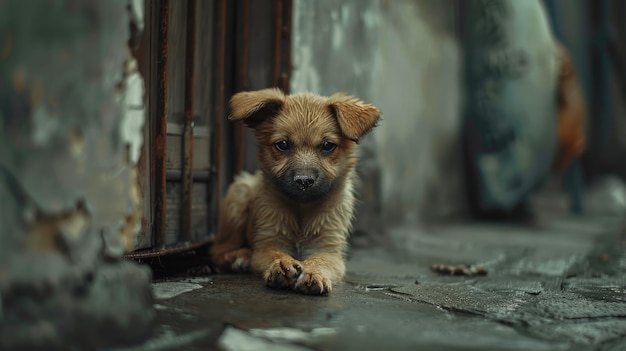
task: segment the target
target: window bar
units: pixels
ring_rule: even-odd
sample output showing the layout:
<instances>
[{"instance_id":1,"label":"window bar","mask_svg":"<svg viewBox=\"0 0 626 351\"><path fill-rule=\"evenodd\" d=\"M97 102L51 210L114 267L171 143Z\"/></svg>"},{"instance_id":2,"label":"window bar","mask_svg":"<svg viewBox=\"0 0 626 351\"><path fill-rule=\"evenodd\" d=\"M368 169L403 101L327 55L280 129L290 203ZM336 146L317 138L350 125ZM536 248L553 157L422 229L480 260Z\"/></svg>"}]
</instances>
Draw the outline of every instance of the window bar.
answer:
<instances>
[{"instance_id":1,"label":"window bar","mask_svg":"<svg viewBox=\"0 0 626 351\"><path fill-rule=\"evenodd\" d=\"M209 213L209 217L214 221L218 220L221 201L222 187L222 162L223 144L222 139L224 131L225 105L225 66L226 44L226 0L217 0L216 43L215 42L216 51L216 61L215 69L217 86L217 90L215 98L215 112L213 120L213 146L212 169L216 179L212 185L214 192L212 195L215 202L213 207L214 213Z\"/></svg>"},{"instance_id":2,"label":"window bar","mask_svg":"<svg viewBox=\"0 0 626 351\"><path fill-rule=\"evenodd\" d=\"M188 0L187 7L187 17L185 63L185 89L184 112L183 145L183 166L182 189L182 207L181 205L180 227L183 241L192 241L192 209L193 187L193 148L194 134L193 130L194 126L194 103L195 83L194 78L195 74L196 26L196 18L197 0Z\"/></svg>"},{"instance_id":3,"label":"window bar","mask_svg":"<svg viewBox=\"0 0 626 351\"><path fill-rule=\"evenodd\" d=\"M161 0L157 2L159 30L158 34L157 61L157 76L158 86L156 94L156 114L157 120L154 127L153 149L155 152L153 167L155 197L154 210L154 226L155 234L154 243L155 249L162 249L165 244L166 212L166 143L168 104L167 100L168 88L167 60L168 54L169 4L169 0Z\"/></svg>"},{"instance_id":4,"label":"window bar","mask_svg":"<svg viewBox=\"0 0 626 351\"><path fill-rule=\"evenodd\" d=\"M249 19L250 13L250 0L242 0L240 16L241 20L241 30L242 34L241 39L241 51L237 91L245 91L249 89L248 65L249 65L250 23ZM235 127L235 133L234 137L235 143L235 153L236 157L234 167L234 174L240 173L243 169L243 165L245 153L245 126L243 122L239 122Z\"/></svg>"}]
</instances>

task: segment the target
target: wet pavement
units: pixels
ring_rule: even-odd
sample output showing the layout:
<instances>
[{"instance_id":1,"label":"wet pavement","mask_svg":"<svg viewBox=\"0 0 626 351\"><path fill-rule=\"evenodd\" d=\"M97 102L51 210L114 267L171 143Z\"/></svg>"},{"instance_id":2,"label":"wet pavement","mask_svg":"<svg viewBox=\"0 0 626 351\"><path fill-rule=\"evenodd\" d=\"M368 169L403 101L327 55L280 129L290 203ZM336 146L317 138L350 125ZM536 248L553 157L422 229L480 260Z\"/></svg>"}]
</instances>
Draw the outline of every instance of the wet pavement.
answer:
<instances>
[{"instance_id":1,"label":"wet pavement","mask_svg":"<svg viewBox=\"0 0 626 351\"><path fill-rule=\"evenodd\" d=\"M154 338L145 344L132 350L374 350L414 350L420 348L430 350L626 350L626 233L622 216L593 213L577 216L562 213L541 217L528 224L499 224L459 223L442 226L390 229L383 243L353 249L350 255L346 280L327 297L308 296L265 288L259 277L244 275L211 275L203 277L159 279L154 285L158 323ZM484 276L445 276L431 270L432 264L470 264L488 271Z\"/></svg>"}]
</instances>

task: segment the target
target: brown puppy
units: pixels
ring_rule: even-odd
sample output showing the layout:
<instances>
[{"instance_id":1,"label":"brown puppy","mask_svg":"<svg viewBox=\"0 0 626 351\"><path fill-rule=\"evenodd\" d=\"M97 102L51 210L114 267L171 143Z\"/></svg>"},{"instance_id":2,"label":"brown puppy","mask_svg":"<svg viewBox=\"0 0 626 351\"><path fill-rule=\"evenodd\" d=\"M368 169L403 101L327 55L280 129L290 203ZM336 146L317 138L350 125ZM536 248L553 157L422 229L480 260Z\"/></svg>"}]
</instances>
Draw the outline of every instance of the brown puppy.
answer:
<instances>
[{"instance_id":1,"label":"brown puppy","mask_svg":"<svg viewBox=\"0 0 626 351\"><path fill-rule=\"evenodd\" d=\"M218 231L211 253L215 262L223 269L239 271L251 270L262 275L267 285L274 288L290 289L309 294L326 294L345 276L344 254L347 248L347 240L354 214L354 193L357 142L377 124L380 114L377 108L353 97L337 93L329 98L311 94L284 95L279 89L266 89L258 91L237 93L231 100L231 121L242 120L255 130L258 146L259 171L253 175L244 172L236 177L228 191L221 210Z\"/></svg>"}]
</instances>

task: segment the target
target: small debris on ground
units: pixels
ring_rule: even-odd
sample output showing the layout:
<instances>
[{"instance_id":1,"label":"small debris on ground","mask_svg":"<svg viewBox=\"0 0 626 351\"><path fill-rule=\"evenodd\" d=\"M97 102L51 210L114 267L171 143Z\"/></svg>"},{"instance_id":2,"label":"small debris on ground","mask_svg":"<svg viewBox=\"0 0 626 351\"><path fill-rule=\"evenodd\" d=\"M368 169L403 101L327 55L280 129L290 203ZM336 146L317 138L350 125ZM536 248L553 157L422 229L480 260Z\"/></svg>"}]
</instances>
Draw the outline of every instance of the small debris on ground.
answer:
<instances>
[{"instance_id":1,"label":"small debris on ground","mask_svg":"<svg viewBox=\"0 0 626 351\"><path fill-rule=\"evenodd\" d=\"M487 275L487 271L485 268L468 265L451 265L437 264L433 264L430 269L437 273L447 275L463 275L468 276L483 275Z\"/></svg>"}]
</instances>

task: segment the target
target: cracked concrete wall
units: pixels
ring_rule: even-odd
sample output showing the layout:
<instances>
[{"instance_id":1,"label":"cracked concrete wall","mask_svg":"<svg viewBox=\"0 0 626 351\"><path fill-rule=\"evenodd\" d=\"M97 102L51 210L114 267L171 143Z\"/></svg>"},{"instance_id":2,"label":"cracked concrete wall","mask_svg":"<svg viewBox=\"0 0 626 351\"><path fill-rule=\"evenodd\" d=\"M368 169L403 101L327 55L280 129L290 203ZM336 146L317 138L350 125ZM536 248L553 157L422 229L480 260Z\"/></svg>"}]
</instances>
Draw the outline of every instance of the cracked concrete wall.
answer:
<instances>
[{"instance_id":1,"label":"cracked concrete wall","mask_svg":"<svg viewBox=\"0 0 626 351\"><path fill-rule=\"evenodd\" d=\"M132 42L131 29L142 28L142 2L125 0L90 2L67 0L33 1L1 0L0 8L0 350L24 347L31 349L66 349L73 346L93 348L143 340L149 333L154 314L151 308L150 271L122 259L123 250L131 248L141 214L135 167L143 140L142 128L144 122L143 83L126 43Z\"/></svg>"},{"instance_id":2,"label":"cracked concrete wall","mask_svg":"<svg viewBox=\"0 0 626 351\"><path fill-rule=\"evenodd\" d=\"M382 111L383 121L363 143L359 169L363 183L356 231L378 231L381 223L414 223L445 218L465 210L460 148L461 96L460 78L462 61L459 45L455 37L453 18L455 9L453 1L421 0L368 1L352 0L339 2L295 0L294 4L293 41L293 71L291 86L293 92L310 91L327 94L342 90L377 105Z\"/></svg>"}]
</instances>

